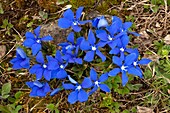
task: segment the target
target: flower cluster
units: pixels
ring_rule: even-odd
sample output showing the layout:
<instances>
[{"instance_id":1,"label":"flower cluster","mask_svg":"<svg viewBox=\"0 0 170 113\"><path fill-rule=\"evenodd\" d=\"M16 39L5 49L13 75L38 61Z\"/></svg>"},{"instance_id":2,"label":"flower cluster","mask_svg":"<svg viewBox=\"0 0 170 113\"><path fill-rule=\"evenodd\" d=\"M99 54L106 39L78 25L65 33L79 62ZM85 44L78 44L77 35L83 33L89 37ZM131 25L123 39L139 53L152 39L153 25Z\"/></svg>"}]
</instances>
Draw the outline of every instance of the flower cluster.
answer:
<instances>
[{"instance_id":1,"label":"flower cluster","mask_svg":"<svg viewBox=\"0 0 170 113\"><path fill-rule=\"evenodd\" d=\"M33 57L37 60L31 63L35 64L30 67L31 57L27 56L23 49L17 48L16 58L11 60L14 69L19 69L24 68L29 69L29 73L36 75L35 81L26 82L27 86L32 89L30 96L37 96L44 97L47 93L51 92L51 96L56 94L63 89L72 91L68 96L68 102L72 104L78 101L80 102L84 102L88 100L88 97L100 88L104 92L110 92L109 88L104 82L111 76L115 76L121 73L122 83L123 87L127 84L128 80L127 74L131 74L137 76L141 78L143 77L142 72L139 65L145 65L152 61L145 58L138 61L139 53L137 49L128 48L129 38L129 34L140 36L140 35L134 32L127 30L132 26L132 22L122 22L122 20L116 16L112 16L112 22L110 25L104 16L94 18L93 20L89 20L83 21L81 19L83 7L79 7L76 12L75 17L73 12L70 8L64 12L63 17L58 20L58 26L64 29L70 28L74 30L69 34L67 38L67 42L65 42L58 44L61 48L61 50L56 50L55 56L49 55L43 55L42 48L44 41L50 41L54 39L50 35L48 36L40 37L40 26L34 30L34 34L30 32L25 32L26 39L22 44L27 48L31 48ZM112 58L112 64L118 67L112 69L108 72L102 73L98 78L98 74L92 66L90 69L89 75L84 77L81 83L76 81L73 76L69 75L70 74L67 70L70 66L70 64L76 64L82 65L86 63L94 62L97 57L99 57L103 63L107 60L105 50L109 50L109 53ZM76 37L75 33L80 32L79 35L81 34L82 30L82 25L87 23L92 24L92 28L88 30L88 34L87 38L82 36L80 37ZM51 89L48 83L51 79L63 80L62 86L52 90ZM48 82L42 82L41 83L42 79Z\"/></svg>"}]
</instances>

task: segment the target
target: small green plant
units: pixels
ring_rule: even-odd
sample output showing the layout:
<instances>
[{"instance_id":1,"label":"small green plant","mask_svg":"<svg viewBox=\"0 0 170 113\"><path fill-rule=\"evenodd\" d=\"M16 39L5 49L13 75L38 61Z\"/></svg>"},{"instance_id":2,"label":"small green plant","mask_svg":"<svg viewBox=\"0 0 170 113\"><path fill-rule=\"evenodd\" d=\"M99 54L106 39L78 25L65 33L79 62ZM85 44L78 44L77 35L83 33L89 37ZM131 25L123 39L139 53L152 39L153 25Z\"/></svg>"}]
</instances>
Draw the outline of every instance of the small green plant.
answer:
<instances>
[{"instance_id":1,"label":"small green plant","mask_svg":"<svg viewBox=\"0 0 170 113\"><path fill-rule=\"evenodd\" d=\"M2 86L1 97L1 98L5 99L9 97L9 95L11 88L11 83L9 82L10 83L6 83Z\"/></svg>"},{"instance_id":2,"label":"small green plant","mask_svg":"<svg viewBox=\"0 0 170 113\"><path fill-rule=\"evenodd\" d=\"M12 33L10 32L13 27L14 26L10 23L9 23L7 19L4 19L3 21L3 25L1 26L0 27L4 29L5 33L5 34L10 35Z\"/></svg>"},{"instance_id":3,"label":"small green plant","mask_svg":"<svg viewBox=\"0 0 170 113\"><path fill-rule=\"evenodd\" d=\"M58 104L54 105L55 104L49 104L45 107L48 108L51 112L52 113L59 113L58 106Z\"/></svg>"}]
</instances>

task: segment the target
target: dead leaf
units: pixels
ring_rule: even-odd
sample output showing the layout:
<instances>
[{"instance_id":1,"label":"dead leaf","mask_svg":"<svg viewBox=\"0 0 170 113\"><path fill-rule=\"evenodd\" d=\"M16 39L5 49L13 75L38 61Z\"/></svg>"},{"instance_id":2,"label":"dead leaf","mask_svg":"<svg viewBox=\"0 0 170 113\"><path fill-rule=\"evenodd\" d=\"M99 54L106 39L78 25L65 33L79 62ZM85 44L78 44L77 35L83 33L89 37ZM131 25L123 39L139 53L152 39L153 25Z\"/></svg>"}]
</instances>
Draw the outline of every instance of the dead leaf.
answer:
<instances>
[{"instance_id":1,"label":"dead leaf","mask_svg":"<svg viewBox=\"0 0 170 113\"><path fill-rule=\"evenodd\" d=\"M0 45L0 58L1 58L5 55L6 51L6 46L4 45Z\"/></svg>"},{"instance_id":2,"label":"dead leaf","mask_svg":"<svg viewBox=\"0 0 170 113\"><path fill-rule=\"evenodd\" d=\"M166 44L170 44L170 34L168 34L164 39L164 43Z\"/></svg>"},{"instance_id":3,"label":"dead leaf","mask_svg":"<svg viewBox=\"0 0 170 113\"><path fill-rule=\"evenodd\" d=\"M137 113L154 113L153 110L153 109L147 107L137 106Z\"/></svg>"}]
</instances>

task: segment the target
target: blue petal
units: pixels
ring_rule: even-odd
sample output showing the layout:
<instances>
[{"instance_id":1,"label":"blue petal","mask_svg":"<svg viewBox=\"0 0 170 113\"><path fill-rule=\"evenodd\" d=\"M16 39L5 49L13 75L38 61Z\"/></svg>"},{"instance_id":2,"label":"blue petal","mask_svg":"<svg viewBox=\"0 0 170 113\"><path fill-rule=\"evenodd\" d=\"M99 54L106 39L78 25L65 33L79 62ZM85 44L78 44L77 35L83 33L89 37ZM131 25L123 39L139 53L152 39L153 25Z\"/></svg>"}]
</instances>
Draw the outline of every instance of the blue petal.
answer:
<instances>
[{"instance_id":1,"label":"blue petal","mask_svg":"<svg viewBox=\"0 0 170 113\"><path fill-rule=\"evenodd\" d=\"M142 78L142 73L137 69L133 67L132 67L128 69L128 73L133 75L140 76L138 77Z\"/></svg>"},{"instance_id":2,"label":"blue petal","mask_svg":"<svg viewBox=\"0 0 170 113\"><path fill-rule=\"evenodd\" d=\"M107 35L106 31L103 32L96 35L99 39L100 37L100 40L104 41L108 41L108 33Z\"/></svg>"},{"instance_id":3,"label":"blue petal","mask_svg":"<svg viewBox=\"0 0 170 113\"><path fill-rule=\"evenodd\" d=\"M98 86L96 85L94 85L93 89L87 94L90 95L94 93L96 90L97 92Z\"/></svg>"},{"instance_id":4,"label":"blue petal","mask_svg":"<svg viewBox=\"0 0 170 113\"><path fill-rule=\"evenodd\" d=\"M107 21L104 17L103 15L99 20L98 23L97 27L100 28L100 27L104 27L108 26L108 22Z\"/></svg>"},{"instance_id":5,"label":"blue petal","mask_svg":"<svg viewBox=\"0 0 170 113\"><path fill-rule=\"evenodd\" d=\"M41 51L37 54L36 59L36 61L39 63L44 64L44 58L42 52Z\"/></svg>"},{"instance_id":6,"label":"blue petal","mask_svg":"<svg viewBox=\"0 0 170 113\"><path fill-rule=\"evenodd\" d=\"M112 16L112 24L116 23L120 29L121 25L122 27L122 21L119 17L115 16Z\"/></svg>"},{"instance_id":7,"label":"blue petal","mask_svg":"<svg viewBox=\"0 0 170 113\"><path fill-rule=\"evenodd\" d=\"M110 92L110 88L105 84L100 84L99 86L102 91L106 92Z\"/></svg>"},{"instance_id":8,"label":"blue petal","mask_svg":"<svg viewBox=\"0 0 170 113\"><path fill-rule=\"evenodd\" d=\"M10 61L11 64L13 64L19 60L20 60L22 59L17 57L15 58L14 58L11 60Z\"/></svg>"},{"instance_id":9,"label":"blue petal","mask_svg":"<svg viewBox=\"0 0 170 113\"><path fill-rule=\"evenodd\" d=\"M31 94L28 96L33 97L37 96L37 93L38 87L33 87L31 92L29 93Z\"/></svg>"},{"instance_id":10,"label":"blue petal","mask_svg":"<svg viewBox=\"0 0 170 113\"><path fill-rule=\"evenodd\" d=\"M15 62L12 67L12 68L16 70L19 69L24 68L20 65L21 61L20 59L19 61Z\"/></svg>"},{"instance_id":11,"label":"blue petal","mask_svg":"<svg viewBox=\"0 0 170 113\"><path fill-rule=\"evenodd\" d=\"M59 68L58 62L56 60L52 60L48 62L48 66L47 66L49 70L55 70Z\"/></svg>"},{"instance_id":12,"label":"blue petal","mask_svg":"<svg viewBox=\"0 0 170 113\"><path fill-rule=\"evenodd\" d=\"M44 73L44 78L48 81L50 81L51 77L51 71L50 71L46 69L45 68L43 75Z\"/></svg>"},{"instance_id":13,"label":"blue petal","mask_svg":"<svg viewBox=\"0 0 170 113\"><path fill-rule=\"evenodd\" d=\"M120 66L122 65L122 59L118 58L120 57L114 56L112 58L112 62L117 65Z\"/></svg>"},{"instance_id":14,"label":"blue petal","mask_svg":"<svg viewBox=\"0 0 170 113\"><path fill-rule=\"evenodd\" d=\"M66 71L62 69L63 70L61 70L57 73L56 78L61 79L63 79L67 77L67 72Z\"/></svg>"},{"instance_id":15,"label":"blue petal","mask_svg":"<svg viewBox=\"0 0 170 113\"><path fill-rule=\"evenodd\" d=\"M69 76L71 75L68 75L68 79L69 79L71 83L76 84L78 83L74 80L74 79Z\"/></svg>"},{"instance_id":16,"label":"blue petal","mask_svg":"<svg viewBox=\"0 0 170 113\"><path fill-rule=\"evenodd\" d=\"M92 51L88 51L85 56L84 59L85 61L90 62L94 60L94 53L96 52Z\"/></svg>"},{"instance_id":17,"label":"blue petal","mask_svg":"<svg viewBox=\"0 0 170 113\"><path fill-rule=\"evenodd\" d=\"M60 51L58 49L56 52L55 58L61 63L63 63L62 57Z\"/></svg>"},{"instance_id":18,"label":"blue petal","mask_svg":"<svg viewBox=\"0 0 170 113\"><path fill-rule=\"evenodd\" d=\"M111 42L107 44L113 49L118 45L119 41L117 40L112 40L114 41L109 41Z\"/></svg>"},{"instance_id":19,"label":"blue petal","mask_svg":"<svg viewBox=\"0 0 170 113\"><path fill-rule=\"evenodd\" d=\"M73 44L74 44L74 32L72 32L68 35L67 40Z\"/></svg>"},{"instance_id":20,"label":"blue petal","mask_svg":"<svg viewBox=\"0 0 170 113\"><path fill-rule=\"evenodd\" d=\"M97 79L97 75L96 71L92 68L90 71L90 76L91 80L96 81Z\"/></svg>"},{"instance_id":21,"label":"blue petal","mask_svg":"<svg viewBox=\"0 0 170 113\"><path fill-rule=\"evenodd\" d=\"M115 68L109 72L108 75L111 76L115 76L120 72L120 68Z\"/></svg>"},{"instance_id":22,"label":"blue petal","mask_svg":"<svg viewBox=\"0 0 170 113\"><path fill-rule=\"evenodd\" d=\"M106 58L97 48L96 53L102 60L103 63L106 59Z\"/></svg>"},{"instance_id":23,"label":"blue petal","mask_svg":"<svg viewBox=\"0 0 170 113\"><path fill-rule=\"evenodd\" d=\"M66 29L70 27L72 23L71 21L65 18L60 18L58 21L58 25L61 29L62 28Z\"/></svg>"},{"instance_id":24,"label":"blue petal","mask_svg":"<svg viewBox=\"0 0 170 113\"><path fill-rule=\"evenodd\" d=\"M121 38L123 46L124 47L126 47L128 45L129 41L129 37L127 35L123 35Z\"/></svg>"},{"instance_id":25,"label":"blue petal","mask_svg":"<svg viewBox=\"0 0 170 113\"><path fill-rule=\"evenodd\" d=\"M127 22L123 23L123 27L126 31L127 30L131 27L133 23L131 22Z\"/></svg>"},{"instance_id":26,"label":"blue petal","mask_svg":"<svg viewBox=\"0 0 170 113\"><path fill-rule=\"evenodd\" d=\"M116 23L112 23L112 25L107 27L108 32L113 36L114 36L114 34L118 32L118 28L119 28Z\"/></svg>"},{"instance_id":27,"label":"blue petal","mask_svg":"<svg viewBox=\"0 0 170 113\"><path fill-rule=\"evenodd\" d=\"M32 45L32 48L31 46L33 56L37 54L41 49L41 44L36 43Z\"/></svg>"},{"instance_id":28,"label":"blue petal","mask_svg":"<svg viewBox=\"0 0 170 113\"><path fill-rule=\"evenodd\" d=\"M75 88L76 87L72 84L65 84L63 83L62 85L64 89L68 90L72 89L73 91Z\"/></svg>"},{"instance_id":29,"label":"blue petal","mask_svg":"<svg viewBox=\"0 0 170 113\"><path fill-rule=\"evenodd\" d=\"M65 11L63 15L65 19L66 18L70 20L74 19L74 14L72 10L70 9L69 9Z\"/></svg>"},{"instance_id":30,"label":"blue petal","mask_svg":"<svg viewBox=\"0 0 170 113\"><path fill-rule=\"evenodd\" d=\"M75 61L77 64L82 64L83 62L81 58L76 58Z\"/></svg>"},{"instance_id":31,"label":"blue petal","mask_svg":"<svg viewBox=\"0 0 170 113\"><path fill-rule=\"evenodd\" d=\"M136 54L134 53L130 53L132 54L127 55L125 59L125 65L131 65L134 61L136 57Z\"/></svg>"},{"instance_id":32,"label":"blue petal","mask_svg":"<svg viewBox=\"0 0 170 113\"><path fill-rule=\"evenodd\" d=\"M26 32L25 37L26 35L26 39L30 39L34 40L35 38L34 34L31 32Z\"/></svg>"},{"instance_id":33,"label":"blue petal","mask_svg":"<svg viewBox=\"0 0 170 113\"><path fill-rule=\"evenodd\" d=\"M38 81L34 81L33 84L38 87L40 88L44 86L43 85L42 83Z\"/></svg>"},{"instance_id":34,"label":"blue petal","mask_svg":"<svg viewBox=\"0 0 170 113\"><path fill-rule=\"evenodd\" d=\"M50 41L54 39L50 36L45 36L40 39L43 41Z\"/></svg>"},{"instance_id":35,"label":"blue petal","mask_svg":"<svg viewBox=\"0 0 170 113\"><path fill-rule=\"evenodd\" d=\"M40 34L40 32L41 26L39 26L34 30L34 34L35 33L38 38Z\"/></svg>"},{"instance_id":36,"label":"blue petal","mask_svg":"<svg viewBox=\"0 0 170 113\"><path fill-rule=\"evenodd\" d=\"M90 45L88 41L84 40L83 40L80 45L80 49L83 50L89 50L90 49Z\"/></svg>"},{"instance_id":37,"label":"blue petal","mask_svg":"<svg viewBox=\"0 0 170 113\"><path fill-rule=\"evenodd\" d=\"M92 82L91 79L86 77L85 79L84 77L84 79L81 85L82 85L83 88L90 88L92 86Z\"/></svg>"},{"instance_id":38,"label":"blue petal","mask_svg":"<svg viewBox=\"0 0 170 113\"><path fill-rule=\"evenodd\" d=\"M120 50L119 48L115 48L113 49L108 53L111 54L117 54L121 51Z\"/></svg>"},{"instance_id":39,"label":"blue petal","mask_svg":"<svg viewBox=\"0 0 170 113\"><path fill-rule=\"evenodd\" d=\"M35 42L36 44L35 40L28 38L30 39L26 39L23 43L24 46L27 47L31 48L31 47Z\"/></svg>"},{"instance_id":40,"label":"blue petal","mask_svg":"<svg viewBox=\"0 0 170 113\"><path fill-rule=\"evenodd\" d=\"M77 100L78 102L78 91L75 91L71 92L68 96L68 101L70 104L74 104Z\"/></svg>"},{"instance_id":41,"label":"blue petal","mask_svg":"<svg viewBox=\"0 0 170 113\"><path fill-rule=\"evenodd\" d=\"M23 68L27 68L28 69L30 67L29 58L26 58L25 60L20 63L20 64Z\"/></svg>"},{"instance_id":42,"label":"blue petal","mask_svg":"<svg viewBox=\"0 0 170 113\"><path fill-rule=\"evenodd\" d=\"M76 44L76 45L80 45L81 43L84 39L84 37L79 37L78 39L77 37Z\"/></svg>"},{"instance_id":43,"label":"blue petal","mask_svg":"<svg viewBox=\"0 0 170 113\"><path fill-rule=\"evenodd\" d=\"M92 45L94 45L96 41L96 39L93 32L91 31L93 30L89 30L88 37L88 42Z\"/></svg>"},{"instance_id":44,"label":"blue petal","mask_svg":"<svg viewBox=\"0 0 170 113\"><path fill-rule=\"evenodd\" d=\"M50 96L54 96L56 94L60 91L61 91L61 88L57 88L53 90L50 94Z\"/></svg>"},{"instance_id":45,"label":"blue petal","mask_svg":"<svg viewBox=\"0 0 170 113\"><path fill-rule=\"evenodd\" d=\"M122 71L122 85L125 86L128 81L128 78L125 71Z\"/></svg>"},{"instance_id":46,"label":"blue petal","mask_svg":"<svg viewBox=\"0 0 170 113\"><path fill-rule=\"evenodd\" d=\"M138 62L138 63L142 65L145 65L151 62L151 60L149 59L144 58L142 59Z\"/></svg>"},{"instance_id":47,"label":"blue petal","mask_svg":"<svg viewBox=\"0 0 170 113\"><path fill-rule=\"evenodd\" d=\"M42 78L43 72L44 70L42 68L38 68L36 72L36 80L40 80Z\"/></svg>"},{"instance_id":48,"label":"blue petal","mask_svg":"<svg viewBox=\"0 0 170 113\"><path fill-rule=\"evenodd\" d=\"M43 90L44 89L38 89L37 92L37 96L43 97L47 95L46 94Z\"/></svg>"},{"instance_id":49,"label":"blue petal","mask_svg":"<svg viewBox=\"0 0 170 113\"><path fill-rule=\"evenodd\" d=\"M44 92L47 93L51 91L49 84L46 82L44 86Z\"/></svg>"},{"instance_id":50,"label":"blue petal","mask_svg":"<svg viewBox=\"0 0 170 113\"><path fill-rule=\"evenodd\" d=\"M77 25L72 25L73 30L76 32L80 32L82 28Z\"/></svg>"},{"instance_id":51,"label":"blue petal","mask_svg":"<svg viewBox=\"0 0 170 113\"><path fill-rule=\"evenodd\" d=\"M16 49L17 53L21 56L19 57L26 58L26 53L23 51L24 50L18 47L18 48Z\"/></svg>"},{"instance_id":52,"label":"blue petal","mask_svg":"<svg viewBox=\"0 0 170 113\"><path fill-rule=\"evenodd\" d=\"M33 82L26 82L26 85L30 88L32 88L34 86Z\"/></svg>"},{"instance_id":53,"label":"blue petal","mask_svg":"<svg viewBox=\"0 0 170 113\"><path fill-rule=\"evenodd\" d=\"M127 32L134 35L135 36L141 36L141 35L135 32Z\"/></svg>"},{"instance_id":54,"label":"blue petal","mask_svg":"<svg viewBox=\"0 0 170 113\"><path fill-rule=\"evenodd\" d=\"M87 23L91 23L91 20L87 20L83 21L79 21L79 24L82 25L86 24Z\"/></svg>"},{"instance_id":55,"label":"blue petal","mask_svg":"<svg viewBox=\"0 0 170 113\"><path fill-rule=\"evenodd\" d=\"M36 64L32 66L29 71L31 74L35 74L37 70L37 69L41 67L41 65L37 64Z\"/></svg>"},{"instance_id":56,"label":"blue petal","mask_svg":"<svg viewBox=\"0 0 170 113\"><path fill-rule=\"evenodd\" d=\"M107 43L108 42L100 41L95 45L98 47L104 47Z\"/></svg>"},{"instance_id":57,"label":"blue petal","mask_svg":"<svg viewBox=\"0 0 170 113\"><path fill-rule=\"evenodd\" d=\"M106 73L102 74L99 78L99 82L105 82L108 78L108 73Z\"/></svg>"},{"instance_id":58,"label":"blue petal","mask_svg":"<svg viewBox=\"0 0 170 113\"><path fill-rule=\"evenodd\" d=\"M88 100L88 95L84 90L80 90L78 94L78 99L80 102L84 102Z\"/></svg>"},{"instance_id":59,"label":"blue petal","mask_svg":"<svg viewBox=\"0 0 170 113\"><path fill-rule=\"evenodd\" d=\"M76 19L80 19L82 12L84 7L79 7L76 12Z\"/></svg>"}]
</instances>

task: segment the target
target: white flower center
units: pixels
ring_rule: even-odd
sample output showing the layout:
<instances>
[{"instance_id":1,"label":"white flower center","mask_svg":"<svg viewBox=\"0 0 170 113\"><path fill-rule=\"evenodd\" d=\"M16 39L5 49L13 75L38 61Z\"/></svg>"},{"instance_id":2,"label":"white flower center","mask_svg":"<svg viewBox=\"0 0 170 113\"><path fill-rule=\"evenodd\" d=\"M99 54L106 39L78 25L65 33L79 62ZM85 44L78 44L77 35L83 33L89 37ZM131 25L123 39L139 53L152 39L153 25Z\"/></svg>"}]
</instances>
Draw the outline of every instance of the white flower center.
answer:
<instances>
[{"instance_id":1,"label":"white flower center","mask_svg":"<svg viewBox=\"0 0 170 113\"><path fill-rule=\"evenodd\" d=\"M63 65L59 65L61 66L59 67L63 69L65 67Z\"/></svg>"},{"instance_id":2,"label":"white flower center","mask_svg":"<svg viewBox=\"0 0 170 113\"><path fill-rule=\"evenodd\" d=\"M133 65L136 66L138 65L137 62L133 62Z\"/></svg>"},{"instance_id":3,"label":"white flower center","mask_svg":"<svg viewBox=\"0 0 170 113\"><path fill-rule=\"evenodd\" d=\"M94 52L97 48L95 46L92 46L91 48Z\"/></svg>"},{"instance_id":4,"label":"white flower center","mask_svg":"<svg viewBox=\"0 0 170 113\"><path fill-rule=\"evenodd\" d=\"M47 68L47 64L46 66L44 63L43 68Z\"/></svg>"},{"instance_id":5,"label":"white flower center","mask_svg":"<svg viewBox=\"0 0 170 113\"><path fill-rule=\"evenodd\" d=\"M109 34L108 38L110 41L114 39L113 38L112 39L110 35Z\"/></svg>"},{"instance_id":6,"label":"white flower center","mask_svg":"<svg viewBox=\"0 0 170 113\"><path fill-rule=\"evenodd\" d=\"M95 81L95 83L94 81L95 85L97 85L98 88L100 83L101 82Z\"/></svg>"},{"instance_id":7,"label":"white flower center","mask_svg":"<svg viewBox=\"0 0 170 113\"><path fill-rule=\"evenodd\" d=\"M78 25L78 22L76 21L72 23L74 24L72 25Z\"/></svg>"},{"instance_id":8,"label":"white flower center","mask_svg":"<svg viewBox=\"0 0 170 113\"><path fill-rule=\"evenodd\" d=\"M119 51L124 52L124 48L123 47L119 49L121 50Z\"/></svg>"},{"instance_id":9,"label":"white flower center","mask_svg":"<svg viewBox=\"0 0 170 113\"><path fill-rule=\"evenodd\" d=\"M41 41L39 39L35 42L40 43L41 43Z\"/></svg>"},{"instance_id":10,"label":"white flower center","mask_svg":"<svg viewBox=\"0 0 170 113\"><path fill-rule=\"evenodd\" d=\"M76 89L79 90L82 88L80 85L79 86L78 85Z\"/></svg>"},{"instance_id":11,"label":"white flower center","mask_svg":"<svg viewBox=\"0 0 170 113\"><path fill-rule=\"evenodd\" d=\"M122 65L121 68L122 71L127 71L127 69L125 69L129 66L126 66Z\"/></svg>"},{"instance_id":12,"label":"white flower center","mask_svg":"<svg viewBox=\"0 0 170 113\"><path fill-rule=\"evenodd\" d=\"M64 48L66 49L70 49L76 47L73 45L69 45Z\"/></svg>"}]
</instances>

